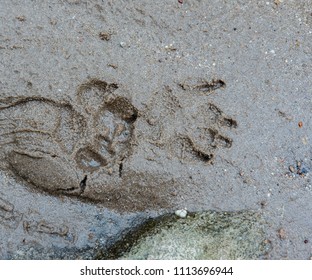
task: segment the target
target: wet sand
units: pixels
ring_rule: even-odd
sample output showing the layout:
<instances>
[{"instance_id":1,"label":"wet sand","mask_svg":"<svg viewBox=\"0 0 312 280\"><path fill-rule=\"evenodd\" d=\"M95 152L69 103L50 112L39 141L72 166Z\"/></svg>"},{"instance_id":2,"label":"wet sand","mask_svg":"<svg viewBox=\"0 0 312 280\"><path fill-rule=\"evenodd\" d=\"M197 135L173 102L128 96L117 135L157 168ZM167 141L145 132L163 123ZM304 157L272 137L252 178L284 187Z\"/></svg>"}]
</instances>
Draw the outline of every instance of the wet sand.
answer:
<instances>
[{"instance_id":1,"label":"wet sand","mask_svg":"<svg viewBox=\"0 0 312 280\"><path fill-rule=\"evenodd\" d=\"M311 207L312 187L310 180L311 158L311 73L311 1L182 1L107 1L60 0L48 4L30 1L23 3L4 0L0 5L1 30L0 35L0 236L0 259L62 259L93 258L99 251L104 250L147 219L185 208L192 212L209 211L257 211L266 222L265 235L271 246L267 259L310 259L312 236Z\"/></svg>"}]
</instances>

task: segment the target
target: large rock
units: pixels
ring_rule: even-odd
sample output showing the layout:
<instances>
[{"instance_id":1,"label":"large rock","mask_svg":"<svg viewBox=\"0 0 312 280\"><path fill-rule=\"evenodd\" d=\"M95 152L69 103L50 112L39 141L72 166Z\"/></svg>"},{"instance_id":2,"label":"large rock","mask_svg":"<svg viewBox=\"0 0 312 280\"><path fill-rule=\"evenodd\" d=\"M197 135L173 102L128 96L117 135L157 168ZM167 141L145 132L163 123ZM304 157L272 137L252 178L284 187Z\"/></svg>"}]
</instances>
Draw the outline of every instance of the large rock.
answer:
<instances>
[{"instance_id":1,"label":"large rock","mask_svg":"<svg viewBox=\"0 0 312 280\"><path fill-rule=\"evenodd\" d=\"M107 252L103 254L102 258L141 259L191 259L195 260L204 259L258 259L263 257L269 250L270 246L264 235L263 226L263 222L259 214L254 212L212 212L192 213L184 219L174 215L165 215L155 219L150 219L135 231L130 232L127 236L117 243Z\"/></svg>"}]
</instances>

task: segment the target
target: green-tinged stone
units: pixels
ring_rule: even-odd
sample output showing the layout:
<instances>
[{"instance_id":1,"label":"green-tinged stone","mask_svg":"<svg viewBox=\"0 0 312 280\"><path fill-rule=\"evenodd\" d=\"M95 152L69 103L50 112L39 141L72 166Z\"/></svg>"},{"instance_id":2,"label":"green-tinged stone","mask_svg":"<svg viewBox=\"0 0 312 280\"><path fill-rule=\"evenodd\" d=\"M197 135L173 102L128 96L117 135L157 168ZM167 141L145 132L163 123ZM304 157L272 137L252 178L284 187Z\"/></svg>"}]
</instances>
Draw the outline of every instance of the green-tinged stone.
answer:
<instances>
[{"instance_id":1,"label":"green-tinged stone","mask_svg":"<svg viewBox=\"0 0 312 280\"><path fill-rule=\"evenodd\" d=\"M182 219L174 215L165 215L155 219L150 219L140 227L126 235L123 239L118 242L105 253L103 254L102 258L107 259L107 258L114 259L118 258L123 259L187 259L191 260L210 259L261 259L270 248L269 243L266 239L263 230L264 222L259 214L254 212L210 212L193 213L189 213L186 219Z\"/></svg>"}]
</instances>

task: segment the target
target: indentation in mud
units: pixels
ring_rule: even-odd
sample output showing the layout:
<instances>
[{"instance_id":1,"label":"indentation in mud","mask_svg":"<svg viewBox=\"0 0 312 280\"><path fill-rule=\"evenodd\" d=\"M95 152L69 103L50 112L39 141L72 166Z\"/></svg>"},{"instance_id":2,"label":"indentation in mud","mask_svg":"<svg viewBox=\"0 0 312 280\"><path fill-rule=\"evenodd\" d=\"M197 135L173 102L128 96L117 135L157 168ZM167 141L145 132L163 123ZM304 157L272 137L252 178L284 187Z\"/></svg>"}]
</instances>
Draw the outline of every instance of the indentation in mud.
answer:
<instances>
[{"instance_id":1,"label":"indentation in mud","mask_svg":"<svg viewBox=\"0 0 312 280\"><path fill-rule=\"evenodd\" d=\"M206 81L201 84L198 84L195 88L203 92L210 92L218 89L221 88L225 87L225 82L219 79L220 80L213 80L210 82L208 82Z\"/></svg>"},{"instance_id":2,"label":"indentation in mud","mask_svg":"<svg viewBox=\"0 0 312 280\"><path fill-rule=\"evenodd\" d=\"M194 140L195 139L197 139L198 144L203 150L206 146L206 149L215 149L220 147L223 148L230 148L232 145L232 141L230 138L220 135L218 130L214 128L205 128L207 127L202 128L198 127L193 133Z\"/></svg>"},{"instance_id":3,"label":"indentation in mud","mask_svg":"<svg viewBox=\"0 0 312 280\"><path fill-rule=\"evenodd\" d=\"M230 118L223 118L221 121L221 125L224 126L226 126L230 128L236 128L237 126L237 122L234 120Z\"/></svg>"},{"instance_id":4,"label":"indentation in mud","mask_svg":"<svg viewBox=\"0 0 312 280\"><path fill-rule=\"evenodd\" d=\"M208 81L205 79L201 79L195 80L190 78L188 79L182 83L179 83L179 86L184 90L192 90L199 91L205 93L210 93L221 88L223 88L227 85L226 84L222 79L214 79L210 81Z\"/></svg>"},{"instance_id":5,"label":"indentation in mud","mask_svg":"<svg viewBox=\"0 0 312 280\"><path fill-rule=\"evenodd\" d=\"M232 146L233 140L229 137L223 135L223 132L237 127L237 122L233 119L225 115L221 109L210 101L202 102L195 101L191 99L195 88L200 85L188 86L192 91L186 91L186 95L182 93L180 98L171 91L167 90L164 94L156 93L147 106L147 113L145 116L147 124L146 130L149 143L156 146L161 149L167 149L170 155L179 159L184 163L212 163L217 149L227 149ZM172 100L178 105L172 107ZM220 82L213 81L216 86Z\"/></svg>"},{"instance_id":6,"label":"indentation in mud","mask_svg":"<svg viewBox=\"0 0 312 280\"><path fill-rule=\"evenodd\" d=\"M172 154L183 161L181 162L192 162L201 161L205 163L211 163L213 159L214 155L210 153L209 149L206 150L201 148L195 144L191 137L187 136L179 136L175 138L174 138L171 143L171 150Z\"/></svg>"},{"instance_id":7,"label":"indentation in mud","mask_svg":"<svg viewBox=\"0 0 312 280\"><path fill-rule=\"evenodd\" d=\"M38 221L34 221L24 220L23 223L23 228L26 233L30 235L43 234L50 235L54 235L72 243L76 242L76 234L70 231L68 227L69 226L67 226L63 224L54 224L45 220Z\"/></svg>"},{"instance_id":8,"label":"indentation in mud","mask_svg":"<svg viewBox=\"0 0 312 280\"><path fill-rule=\"evenodd\" d=\"M81 193L83 193L86 187L87 177L87 175L85 175L82 181L81 181L79 186L80 186Z\"/></svg>"},{"instance_id":9,"label":"indentation in mud","mask_svg":"<svg viewBox=\"0 0 312 280\"><path fill-rule=\"evenodd\" d=\"M27 153L21 153L14 151L10 152L5 160L9 163L9 168L13 171L15 175L29 183L34 186L38 190L43 190L52 193L70 193L75 191L79 191L78 183L75 182L75 172L71 167L61 160L53 158L48 156L37 157Z\"/></svg>"},{"instance_id":10,"label":"indentation in mud","mask_svg":"<svg viewBox=\"0 0 312 280\"><path fill-rule=\"evenodd\" d=\"M97 170L102 167L107 165L107 161L105 158L101 157L101 155L93 151L90 148L86 147L88 148L83 148L79 150L76 154L75 159L79 167L87 171L88 171L92 172Z\"/></svg>"},{"instance_id":11,"label":"indentation in mud","mask_svg":"<svg viewBox=\"0 0 312 280\"><path fill-rule=\"evenodd\" d=\"M8 201L0 197L0 224L6 227L13 229L17 228L22 218L22 214L15 210L14 209L14 205Z\"/></svg>"},{"instance_id":12,"label":"indentation in mud","mask_svg":"<svg viewBox=\"0 0 312 280\"><path fill-rule=\"evenodd\" d=\"M121 179L122 175L123 167L123 164L122 161L119 165L119 176Z\"/></svg>"},{"instance_id":13,"label":"indentation in mud","mask_svg":"<svg viewBox=\"0 0 312 280\"><path fill-rule=\"evenodd\" d=\"M139 141L147 141L165 153L179 159L184 163L212 163L217 149L223 149L232 147L232 139L223 135L224 131L237 127L235 120L225 115L222 110L211 102L193 102L191 97L200 98L192 91L199 90L204 91L217 89L224 86L223 82L216 80L209 84L203 83L195 85L190 92L184 90L176 92L169 86L164 87L163 91L154 94L144 113L140 112L134 107L129 99L118 94L120 90L118 84L92 79L78 86L75 96L71 102L58 102L54 100L37 96L29 97L13 97L0 99L0 168L10 171L34 190L56 195L74 196L84 201L101 203L108 207L122 211L167 208L172 204L169 193L177 186L172 181L172 174L163 172L135 170L128 164L134 148L140 146ZM139 123L144 125L139 129L144 135L141 140L134 131ZM139 116L144 119L137 123Z\"/></svg>"},{"instance_id":14,"label":"indentation in mud","mask_svg":"<svg viewBox=\"0 0 312 280\"><path fill-rule=\"evenodd\" d=\"M135 122L138 117L138 111L126 97L116 96L115 92L118 88L117 84L112 84L96 79L92 79L78 87L76 97L73 103L60 102L40 97L12 97L0 100L0 146L1 168L9 169L19 178L27 182L37 190L47 191L52 194L61 194L79 196L84 199L93 198L92 192L99 193L97 201L105 200L105 189L92 189L92 185L96 185L96 181L108 184L119 184L115 179L120 177L120 163L126 159L132 152L134 137L133 131ZM114 177L109 183L108 177ZM90 184L86 185L87 176ZM90 186L91 190L86 191Z\"/></svg>"}]
</instances>

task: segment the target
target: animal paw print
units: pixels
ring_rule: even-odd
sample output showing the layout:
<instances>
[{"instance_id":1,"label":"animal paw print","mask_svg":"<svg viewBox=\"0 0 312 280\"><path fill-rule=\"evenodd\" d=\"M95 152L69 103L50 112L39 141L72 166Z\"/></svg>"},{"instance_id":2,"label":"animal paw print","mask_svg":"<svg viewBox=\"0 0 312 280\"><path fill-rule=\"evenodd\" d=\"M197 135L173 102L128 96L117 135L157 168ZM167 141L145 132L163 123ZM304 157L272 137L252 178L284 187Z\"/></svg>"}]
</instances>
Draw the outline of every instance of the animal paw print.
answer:
<instances>
[{"instance_id":1,"label":"animal paw print","mask_svg":"<svg viewBox=\"0 0 312 280\"><path fill-rule=\"evenodd\" d=\"M0 156L6 164L1 167L10 169L20 178L27 181L38 190L47 191L54 194L62 193L80 196L85 190L88 176L97 173L105 177L117 165L130 155L133 136L134 124L138 116L138 111L127 98L118 96L114 93L118 87L116 84L109 84L103 81L93 79L78 87L75 103L57 102L43 97L29 97L11 98L0 100L0 125L1 129L0 142L1 151Z\"/></svg>"},{"instance_id":2,"label":"animal paw print","mask_svg":"<svg viewBox=\"0 0 312 280\"><path fill-rule=\"evenodd\" d=\"M171 175L143 170L136 170L124 168L127 159L132 153L135 139L134 132L139 113L127 98L118 95L118 85L95 79L93 79L79 86L72 102L57 102L51 99L36 96L30 97L15 97L0 99L0 168L9 170L18 178L29 183L33 189L56 195L60 194L77 197L83 200L102 203L106 206L121 211L166 208L171 204L170 191L173 187ZM216 81L211 85L203 84L189 88L185 87L182 91L186 93L177 95L171 88L165 87L165 92L155 94L147 107L147 111L140 114L147 120L139 122L143 140L155 146L150 148L155 156L172 155L184 163L211 163L218 148L226 149L231 147L232 139L222 134L224 130L236 128L237 122L224 114L221 109L210 102L198 102L199 95L192 95L192 90L212 91L224 86ZM16 216L1 211L13 221ZM123 176L126 170L128 176ZM206 94L200 96L206 98Z\"/></svg>"},{"instance_id":3,"label":"animal paw print","mask_svg":"<svg viewBox=\"0 0 312 280\"><path fill-rule=\"evenodd\" d=\"M148 135L148 142L160 149L166 149L171 156L177 158L184 163L196 163L200 162L207 163L212 163L217 149L229 149L232 145L232 139L224 135L221 131L237 128L237 122L233 119L229 117L218 107L209 101L201 102L206 98L197 93L211 93L221 88L225 88L225 82L219 79L211 82L204 80L192 82L185 82L179 85L182 91L176 93L167 86L163 92L155 94L147 105L146 122L148 124L145 130Z\"/></svg>"},{"instance_id":4,"label":"animal paw print","mask_svg":"<svg viewBox=\"0 0 312 280\"><path fill-rule=\"evenodd\" d=\"M56 236L68 242L73 243L77 240L76 234L70 230L68 226L64 224L56 224L49 222L45 220L38 221L34 221L24 220L23 223L23 228L25 233L36 236L43 234L43 235L47 235Z\"/></svg>"},{"instance_id":5,"label":"animal paw print","mask_svg":"<svg viewBox=\"0 0 312 280\"><path fill-rule=\"evenodd\" d=\"M108 85L104 82L94 80L86 84L82 85L78 90L78 99L81 104L86 104L85 109L87 113L90 117L85 118L88 120L85 131L85 138L81 140L75 153L75 159L79 167L87 171L93 172L102 167L112 168L114 164L121 161L128 156L131 148L131 140L133 136L134 123L138 116L138 110L125 98L111 95L107 95L104 102L101 102L101 93L106 92L110 93L118 87L114 84Z\"/></svg>"},{"instance_id":6,"label":"animal paw print","mask_svg":"<svg viewBox=\"0 0 312 280\"><path fill-rule=\"evenodd\" d=\"M14 209L14 205L8 201L2 198L2 194L0 192L0 225L14 229L18 226L22 218L22 214L17 211Z\"/></svg>"},{"instance_id":7,"label":"animal paw print","mask_svg":"<svg viewBox=\"0 0 312 280\"><path fill-rule=\"evenodd\" d=\"M223 128L229 129L237 127L237 122L233 119L226 116L218 107L211 103L206 104L208 105L203 105L195 109L196 115L192 115L190 119L196 119L195 123L190 121L186 133L178 136L171 142L171 150L174 155L184 162L192 162L201 161L207 163L212 163L215 152L218 148L230 148L232 145L232 139L221 134L219 131Z\"/></svg>"}]
</instances>

